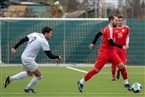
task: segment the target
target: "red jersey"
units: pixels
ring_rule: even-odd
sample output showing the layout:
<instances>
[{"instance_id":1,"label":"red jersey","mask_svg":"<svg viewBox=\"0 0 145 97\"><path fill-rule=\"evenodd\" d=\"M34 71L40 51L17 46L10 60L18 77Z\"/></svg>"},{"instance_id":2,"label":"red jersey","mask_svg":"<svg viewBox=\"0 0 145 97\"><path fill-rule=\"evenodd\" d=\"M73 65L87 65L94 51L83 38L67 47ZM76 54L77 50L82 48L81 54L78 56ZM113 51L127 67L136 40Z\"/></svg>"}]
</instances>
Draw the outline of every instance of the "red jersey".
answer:
<instances>
[{"instance_id":1,"label":"red jersey","mask_svg":"<svg viewBox=\"0 0 145 97\"><path fill-rule=\"evenodd\" d=\"M109 45L109 44L108 40L111 39L113 39L114 42L115 36L115 35L113 31L115 30L109 25L107 26L101 30L102 34L102 42L100 48L101 49L109 50L112 49L113 51L114 47L114 46Z\"/></svg>"},{"instance_id":2,"label":"red jersey","mask_svg":"<svg viewBox=\"0 0 145 97\"><path fill-rule=\"evenodd\" d=\"M109 25L107 26L103 29L101 30L102 34L102 42L100 46L100 49L98 51L98 56L95 63L94 68L101 70L103 67L107 62L111 62L111 63L116 65L121 63L122 61L118 55L117 54L114 48L116 47L109 45L109 44L108 40L111 39L113 39L113 41L115 40L115 36L114 29Z\"/></svg>"},{"instance_id":3,"label":"red jersey","mask_svg":"<svg viewBox=\"0 0 145 97\"><path fill-rule=\"evenodd\" d=\"M114 29L114 33L116 34L115 43L122 45L130 44L129 43L129 33L130 35L129 27L125 25L124 26L120 28L118 27Z\"/></svg>"}]
</instances>

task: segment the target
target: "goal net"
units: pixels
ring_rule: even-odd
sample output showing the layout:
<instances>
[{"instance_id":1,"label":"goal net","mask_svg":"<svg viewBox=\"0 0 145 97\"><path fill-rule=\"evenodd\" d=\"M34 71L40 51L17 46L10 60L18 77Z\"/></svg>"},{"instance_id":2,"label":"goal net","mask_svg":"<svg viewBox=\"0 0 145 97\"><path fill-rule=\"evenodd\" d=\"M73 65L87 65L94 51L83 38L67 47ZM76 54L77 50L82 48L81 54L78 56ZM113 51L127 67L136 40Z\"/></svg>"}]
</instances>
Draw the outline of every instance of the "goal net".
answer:
<instances>
[{"instance_id":1,"label":"goal net","mask_svg":"<svg viewBox=\"0 0 145 97\"><path fill-rule=\"evenodd\" d=\"M41 19L43 18L32 19L24 18L18 19L14 18L16 19L2 19L0 20L1 26L1 61L4 63L10 63L8 64L15 63L21 63L21 57L20 57L26 45L26 43L25 43L18 48L16 54L12 54L11 55L10 50L20 39L33 32L39 32L41 33L42 28L46 26L53 28L53 34L51 38L48 42L49 42L51 51L55 54L57 54L61 55L63 59L63 63L93 63L97 55L97 49L91 51L88 47L89 44L93 39L98 31L104 27L107 23L107 19ZM55 61L48 58L42 50L41 52L35 60L39 63L54 63Z\"/></svg>"}]
</instances>

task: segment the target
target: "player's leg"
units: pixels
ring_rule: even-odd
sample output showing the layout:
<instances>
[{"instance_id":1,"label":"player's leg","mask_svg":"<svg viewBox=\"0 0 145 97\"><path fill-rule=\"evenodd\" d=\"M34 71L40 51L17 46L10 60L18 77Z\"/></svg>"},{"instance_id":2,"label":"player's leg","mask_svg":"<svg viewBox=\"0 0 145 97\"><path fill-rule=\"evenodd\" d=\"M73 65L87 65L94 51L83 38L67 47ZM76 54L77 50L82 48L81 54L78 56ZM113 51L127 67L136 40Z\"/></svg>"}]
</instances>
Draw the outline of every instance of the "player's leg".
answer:
<instances>
[{"instance_id":1,"label":"player's leg","mask_svg":"<svg viewBox=\"0 0 145 97\"><path fill-rule=\"evenodd\" d=\"M32 73L36 76L33 78L32 79L24 90L25 92L30 93L36 93L33 89L33 88L38 82L41 78L41 73L39 69L37 69L33 72ZM31 73L30 71L29 73Z\"/></svg>"},{"instance_id":2,"label":"player's leg","mask_svg":"<svg viewBox=\"0 0 145 97\"><path fill-rule=\"evenodd\" d=\"M112 64L111 66L112 76L112 81L115 81L116 69L116 65Z\"/></svg>"},{"instance_id":3,"label":"player's leg","mask_svg":"<svg viewBox=\"0 0 145 97\"><path fill-rule=\"evenodd\" d=\"M116 78L119 79L120 79L120 69L118 69L117 72Z\"/></svg>"},{"instance_id":4,"label":"player's leg","mask_svg":"<svg viewBox=\"0 0 145 97\"><path fill-rule=\"evenodd\" d=\"M5 88L9 85L11 81L16 80L22 79L28 77L28 75L26 71L23 71L15 75L11 76L7 76L4 82L4 88Z\"/></svg>"},{"instance_id":5,"label":"player's leg","mask_svg":"<svg viewBox=\"0 0 145 97\"><path fill-rule=\"evenodd\" d=\"M120 48L119 55L119 56L122 61L124 65L126 65L127 59L126 51L125 51L121 49ZM119 79L120 78L120 74L121 70L119 69L118 68L116 78Z\"/></svg>"},{"instance_id":6,"label":"player's leg","mask_svg":"<svg viewBox=\"0 0 145 97\"><path fill-rule=\"evenodd\" d=\"M112 81L115 81L116 71L116 65L114 64L111 65L112 77ZM115 47L115 51L118 55L119 57L119 50L120 48Z\"/></svg>"},{"instance_id":7,"label":"player's leg","mask_svg":"<svg viewBox=\"0 0 145 97\"><path fill-rule=\"evenodd\" d=\"M99 72L103 67L105 64L106 62L107 64L108 58L107 56L104 56L104 54L99 54L97 60L96 58L96 62L93 69L88 72L82 79L77 82L79 91L82 92L83 86L84 83L90 79L96 74L99 73Z\"/></svg>"},{"instance_id":8,"label":"player's leg","mask_svg":"<svg viewBox=\"0 0 145 97\"><path fill-rule=\"evenodd\" d=\"M79 91L82 92L83 87L84 83L94 76L95 74L99 73L100 70L95 68L94 68L88 72L82 79L77 82Z\"/></svg>"},{"instance_id":9,"label":"player's leg","mask_svg":"<svg viewBox=\"0 0 145 97\"><path fill-rule=\"evenodd\" d=\"M120 73L121 71L118 67L116 78L119 79L120 79ZM126 63L123 62L124 66Z\"/></svg>"},{"instance_id":10,"label":"player's leg","mask_svg":"<svg viewBox=\"0 0 145 97\"><path fill-rule=\"evenodd\" d=\"M21 79L25 78L29 76L26 71L23 71L15 75L10 77L10 81Z\"/></svg>"},{"instance_id":11,"label":"player's leg","mask_svg":"<svg viewBox=\"0 0 145 97\"><path fill-rule=\"evenodd\" d=\"M80 81L81 84L85 84L83 83L85 82L92 78L95 74L99 73L100 69L96 68L94 68L88 72Z\"/></svg>"},{"instance_id":12,"label":"player's leg","mask_svg":"<svg viewBox=\"0 0 145 97\"><path fill-rule=\"evenodd\" d=\"M27 72L25 71L23 71L15 75L11 76L7 76L4 82L4 88L5 88L9 85L11 81L22 79L23 79L32 75L27 74ZM24 60L22 58L23 68L25 70L26 70L28 65L24 65L26 64Z\"/></svg>"},{"instance_id":13,"label":"player's leg","mask_svg":"<svg viewBox=\"0 0 145 97\"><path fill-rule=\"evenodd\" d=\"M28 84L24 90L25 92L30 93L36 93L33 89L33 88L38 82L41 78L41 73L39 69L38 70L38 65L34 60L31 64L31 68L30 66L29 70L28 72L27 70L28 74L32 74L31 73L35 75L34 79L33 77L32 79Z\"/></svg>"},{"instance_id":14,"label":"player's leg","mask_svg":"<svg viewBox=\"0 0 145 97\"><path fill-rule=\"evenodd\" d=\"M122 63L121 63L116 66L120 69L122 77L123 77L124 82L124 86L130 91L132 90L129 84L128 79L127 71L125 65Z\"/></svg>"},{"instance_id":15,"label":"player's leg","mask_svg":"<svg viewBox=\"0 0 145 97\"><path fill-rule=\"evenodd\" d=\"M129 84L128 79L127 71L124 64L123 63L118 55L114 53L112 58L111 61L113 64L118 64L116 66L120 69L122 77L123 77L124 82L124 86L130 91L131 91L131 88Z\"/></svg>"}]
</instances>

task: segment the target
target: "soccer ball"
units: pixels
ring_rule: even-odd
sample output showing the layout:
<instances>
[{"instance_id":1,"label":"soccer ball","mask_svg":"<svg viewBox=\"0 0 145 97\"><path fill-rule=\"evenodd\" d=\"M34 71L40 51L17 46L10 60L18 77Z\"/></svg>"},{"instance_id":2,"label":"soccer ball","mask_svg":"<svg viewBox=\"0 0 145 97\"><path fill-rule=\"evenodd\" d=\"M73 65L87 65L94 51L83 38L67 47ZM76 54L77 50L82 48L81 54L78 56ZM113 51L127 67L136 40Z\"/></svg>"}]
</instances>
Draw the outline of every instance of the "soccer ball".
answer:
<instances>
[{"instance_id":1,"label":"soccer ball","mask_svg":"<svg viewBox=\"0 0 145 97\"><path fill-rule=\"evenodd\" d=\"M142 88L141 84L136 82L137 83L133 83L132 86L132 91L135 93L139 93L142 89Z\"/></svg>"}]
</instances>

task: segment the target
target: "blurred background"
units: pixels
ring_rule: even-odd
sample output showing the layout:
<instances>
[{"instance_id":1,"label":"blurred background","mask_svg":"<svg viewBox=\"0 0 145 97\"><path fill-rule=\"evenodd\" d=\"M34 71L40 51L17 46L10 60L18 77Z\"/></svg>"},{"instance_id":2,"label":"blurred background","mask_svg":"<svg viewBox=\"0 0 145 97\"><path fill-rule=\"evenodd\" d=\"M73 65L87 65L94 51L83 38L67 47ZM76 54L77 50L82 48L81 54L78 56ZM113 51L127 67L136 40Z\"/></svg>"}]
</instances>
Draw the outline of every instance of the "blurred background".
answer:
<instances>
[{"instance_id":1,"label":"blurred background","mask_svg":"<svg viewBox=\"0 0 145 97\"><path fill-rule=\"evenodd\" d=\"M141 19L145 18L145 0L0 0L0 17L18 17L45 18L107 18L110 14L123 15L125 18L130 19Z\"/></svg>"}]
</instances>

